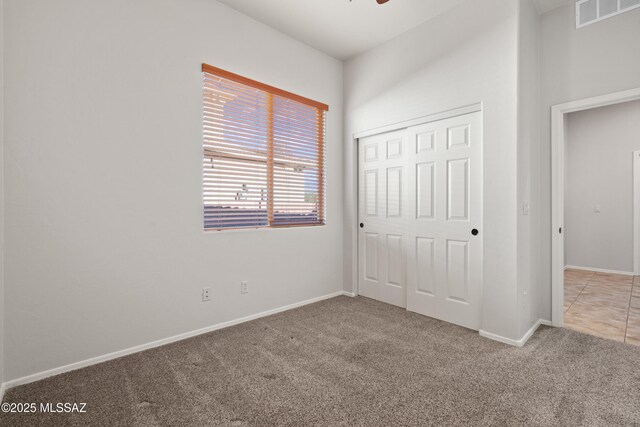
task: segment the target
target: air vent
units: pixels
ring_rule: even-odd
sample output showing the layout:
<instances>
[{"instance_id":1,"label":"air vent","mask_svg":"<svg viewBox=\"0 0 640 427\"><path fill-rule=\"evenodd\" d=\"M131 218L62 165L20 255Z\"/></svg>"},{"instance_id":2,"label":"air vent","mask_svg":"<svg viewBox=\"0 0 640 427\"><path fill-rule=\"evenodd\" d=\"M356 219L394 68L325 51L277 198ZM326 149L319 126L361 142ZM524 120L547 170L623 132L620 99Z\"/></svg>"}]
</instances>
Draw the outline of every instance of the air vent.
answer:
<instances>
[{"instance_id":1,"label":"air vent","mask_svg":"<svg viewBox=\"0 0 640 427\"><path fill-rule=\"evenodd\" d=\"M576 28L580 28L585 26L640 7L640 0L580 0L576 2Z\"/></svg>"}]
</instances>

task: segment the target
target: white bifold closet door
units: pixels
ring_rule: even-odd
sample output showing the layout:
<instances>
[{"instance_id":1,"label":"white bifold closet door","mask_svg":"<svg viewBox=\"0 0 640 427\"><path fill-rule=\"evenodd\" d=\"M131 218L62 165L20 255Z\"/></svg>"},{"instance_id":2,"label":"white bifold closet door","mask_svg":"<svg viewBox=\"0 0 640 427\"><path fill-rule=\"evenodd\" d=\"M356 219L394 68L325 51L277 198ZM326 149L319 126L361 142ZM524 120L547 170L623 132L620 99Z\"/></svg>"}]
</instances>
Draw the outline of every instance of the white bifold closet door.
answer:
<instances>
[{"instance_id":1,"label":"white bifold closet door","mask_svg":"<svg viewBox=\"0 0 640 427\"><path fill-rule=\"evenodd\" d=\"M406 219L404 190L407 174L405 161L406 147L406 131L402 130L359 139L359 214L360 218L359 239L359 294L374 299L406 308L406 270L403 235L405 230Z\"/></svg>"},{"instance_id":2,"label":"white bifold closet door","mask_svg":"<svg viewBox=\"0 0 640 427\"><path fill-rule=\"evenodd\" d=\"M482 275L482 136L480 112L408 128L407 139L414 152L409 173L409 208L411 212L407 224L407 281L408 285L407 306L409 310L476 330L480 328L481 315Z\"/></svg>"},{"instance_id":3,"label":"white bifold closet door","mask_svg":"<svg viewBox=\"0 0 640 427\"><path fill-rule=\"evenodd\" d=\"M409 310L473 329L479 329L482 289L482 114L478 112L413 127L400 131L361 139L359 144L360 184L359 291L361 295L405 307Z\"/></svg>"}]
</instances>

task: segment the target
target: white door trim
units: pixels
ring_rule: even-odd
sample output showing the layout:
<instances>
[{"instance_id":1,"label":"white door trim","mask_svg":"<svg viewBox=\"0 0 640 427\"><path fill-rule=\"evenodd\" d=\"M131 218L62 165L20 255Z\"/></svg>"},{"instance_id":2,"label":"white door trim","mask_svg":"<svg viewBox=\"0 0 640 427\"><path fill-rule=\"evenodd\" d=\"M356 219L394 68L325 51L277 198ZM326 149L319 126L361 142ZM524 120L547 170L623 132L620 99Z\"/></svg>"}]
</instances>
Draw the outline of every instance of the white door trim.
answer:
<instances>
[{"instance_id":1,"label":"white door trim","mask_svg":"<svg viewBox=\"0 0 640 427\"><path fill-rule=\"evenodd\" d=\"M634 151L633 156L633 206L634 248L633 258L634 260L634 275L640 275L640 151Z\"/></svg>"},{"instance_id":2,"label":"white door trim","mask_svg":"<svg viewBox=\"0 0 640 427\"><path fill-rule=\"evenodd\" d=\"M363 131L355 132L353 137L355 140L366 137L380 134L411 127L450 118L477 112L482 110L482 103L477 103L471 105L438 113L400 122Z\"/></svg>"},{"instance_id":3,"label":"white door trim","mask_svg":"<svg viewBox=\"0 0 640 427\"><path fill-rule=\"evenodd\" d=\"M564 278L563 274L564 268L564 236L559 230L564 227L564 157L565 135L565 115L571 113L640 99L640 87L628 90L584 99L556 105L551 108L551 150L552 162L551 166L552 172L551 180L552 186L552 219L551 223L552 247L552 263L551 267L552 279L552 325L558 327L563 327L563 312L564 294L563 290Z\"/></svg>"},{"instance_id":4,"label":"white door trim","mask_svg":"<svg viewBox=\"0 0 640 427\"><path fill-rule=\"evenodd\" d=\"M365 137L437 121L471 113L482 111L482 102L442 112L428 115L383 126L354 132L352 138L351 142L354 148L352 162L351 187L355 196L348 203L351 210L354 214L350 240L351 240L352 272L351 276L352 290L354 295L359 295L358 274L359 264L358 224L360 216L359 207L359 184L358 180L359 172L359 139Z\"/></svg>"}]
</instances>

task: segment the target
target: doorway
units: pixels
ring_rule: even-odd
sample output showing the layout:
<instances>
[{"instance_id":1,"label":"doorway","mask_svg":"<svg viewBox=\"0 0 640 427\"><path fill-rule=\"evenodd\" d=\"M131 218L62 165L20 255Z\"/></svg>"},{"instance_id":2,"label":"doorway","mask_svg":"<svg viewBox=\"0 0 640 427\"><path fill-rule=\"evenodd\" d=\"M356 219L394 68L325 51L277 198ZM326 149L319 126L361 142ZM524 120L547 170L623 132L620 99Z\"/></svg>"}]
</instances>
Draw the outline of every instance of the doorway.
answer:
<instances>
[{"instance_id":1,"label":"doorway","mask_svg":"<svg viewBox=\"0 0 640 427\"><path fill-rule=\"evenodd\" d=\"M614 340L640 343L640 314L640 307L633 309L640 300L632 296L640 296L640 283L635 278L638 253L635 237L638 233L638 186L633 183L639 179L634 172L640 141L629 126L638 119L629 119L640 110L640 89L554 106L552 110L552 304L553 324Z\"/></svg>"},{"instance_id":2,"label":"doorway","mask_svg":"<svg viewBox=\"0 0 640 427\"><path fill-rule=\"evenodd\" d=\"M359 192L358 276L359 294L425 315L476 330L480 328L482 285L482 118L480 112L466 114L363 137L358 140Z\"/></svg>"}]
</instances>

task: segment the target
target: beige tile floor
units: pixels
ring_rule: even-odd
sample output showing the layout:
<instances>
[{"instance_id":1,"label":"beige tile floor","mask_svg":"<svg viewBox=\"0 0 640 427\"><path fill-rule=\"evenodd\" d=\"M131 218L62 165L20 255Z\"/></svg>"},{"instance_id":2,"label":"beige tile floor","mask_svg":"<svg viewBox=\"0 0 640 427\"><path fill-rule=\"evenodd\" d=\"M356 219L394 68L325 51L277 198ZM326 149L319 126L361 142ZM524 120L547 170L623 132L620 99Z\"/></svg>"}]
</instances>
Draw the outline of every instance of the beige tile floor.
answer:
<instances>
[{"instance_id":1,"label":"beige tile floor","mask_svg":"<svg viewBox=\"0 0 640 427\"><path fill-rule=\"evenodd\" d=\"M628 276L571 269L566 269L565 273L564 296L564 317L565 327L588 334L640 346L640 276Z\"/></svg>"}]
</instances>

